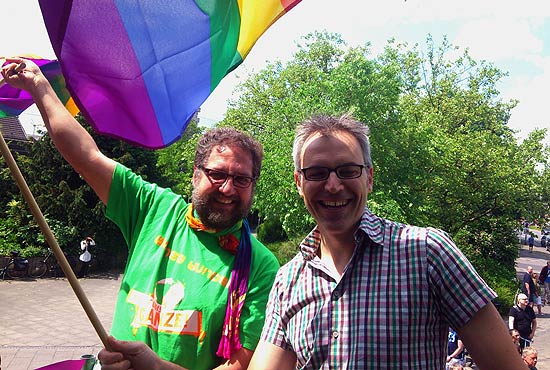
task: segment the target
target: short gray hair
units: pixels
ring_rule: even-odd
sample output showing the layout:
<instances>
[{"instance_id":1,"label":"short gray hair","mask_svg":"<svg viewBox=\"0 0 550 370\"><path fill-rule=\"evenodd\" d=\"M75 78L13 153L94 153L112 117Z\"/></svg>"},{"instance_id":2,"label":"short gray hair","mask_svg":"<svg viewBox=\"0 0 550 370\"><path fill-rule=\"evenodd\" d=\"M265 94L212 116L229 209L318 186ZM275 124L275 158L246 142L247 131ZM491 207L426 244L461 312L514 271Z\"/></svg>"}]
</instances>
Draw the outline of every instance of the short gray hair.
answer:
<instances>
[{"instance_id":1,"label":"short gray hair","mask_svg":"<svg viewBox=\"0 0 550 370\"><path fill-rule=\"evenodd\" d=\"M364 162L367 167L372 167L372 163L370 151L369 132L368 126L354 119L348 114L344 114L339 117L324 115L315 115L299 124L296 128L293 149L293 158L296 173L301 169L300 156L305 141L311 136L317 133L324 135L329 135L338 131L350 133L359 143L362 150Z\"/></svg>"}]
</instances>

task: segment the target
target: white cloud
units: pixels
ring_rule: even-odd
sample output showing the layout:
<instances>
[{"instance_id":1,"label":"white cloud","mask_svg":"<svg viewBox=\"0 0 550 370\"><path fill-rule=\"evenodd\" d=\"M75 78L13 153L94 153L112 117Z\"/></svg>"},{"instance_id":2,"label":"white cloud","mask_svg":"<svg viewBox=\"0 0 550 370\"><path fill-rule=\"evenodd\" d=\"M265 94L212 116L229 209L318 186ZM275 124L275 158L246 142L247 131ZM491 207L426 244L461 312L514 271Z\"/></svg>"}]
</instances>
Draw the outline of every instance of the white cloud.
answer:
<instances>
[{"instance_id":1,"label":"white cloud","mask_svg":"<svg viewBox=\"0 0 550 370\"><path fill-rule=\"evenodd\" d=\"M531 76L523 76L520 78L513 78L511 86L502 92L505 99L515 99L519 100L518 106L512 110L512 115L510 119L509 126L514 129L520 131L518 136L522 138L526 137L529 132L536 128L545 128L549 129L546 139L546 143L550 145L550 108L548 104L548 96L550 96L550 57L539 58L540 66L544 68L542 73Z\"/></svg>"},{"instance_id":2,"label":"white cloud","mask_svg":"<svg viewBox=\"0 0 550 370\"><path fill-rule=\"evenodd\" d=\"M462 25L455 38L453 43L457 45L468 47L472 56L477 59L483 59L495 62L506 58L521 59L540 54L543 49L543 41L533 33L533 26L528 19L516 19L509 17L495 17L491 18L482 18L467 22Z\"/></svg>"}]
</instances>

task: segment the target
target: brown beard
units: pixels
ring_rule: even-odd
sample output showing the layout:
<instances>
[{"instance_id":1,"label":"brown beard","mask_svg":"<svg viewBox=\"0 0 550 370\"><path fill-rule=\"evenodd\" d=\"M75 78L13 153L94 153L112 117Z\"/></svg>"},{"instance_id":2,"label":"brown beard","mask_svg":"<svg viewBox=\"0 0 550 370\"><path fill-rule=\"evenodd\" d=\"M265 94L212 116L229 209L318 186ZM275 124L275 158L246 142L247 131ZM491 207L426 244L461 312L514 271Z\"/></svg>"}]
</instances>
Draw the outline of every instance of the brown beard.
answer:
<instances>
[{"instance_id":1,"label":"brown beard","mask_svg":"<svg viewBox=\"0 0 550 370\"><path fill-rule=\"evenodd\" d=\"M252 204L252 196L249 203L244 205L239 197L235 197L236 204L237 206L234 211L230 212L224 211L223 212L216 209L214 203L214 193L205 196L198 194L196 189L193 189L192 196L192 201L194 209L197 213L202 223L207 227L213 229L221 230L229 228L248 215Z\"/></svg>"}]
</instances>

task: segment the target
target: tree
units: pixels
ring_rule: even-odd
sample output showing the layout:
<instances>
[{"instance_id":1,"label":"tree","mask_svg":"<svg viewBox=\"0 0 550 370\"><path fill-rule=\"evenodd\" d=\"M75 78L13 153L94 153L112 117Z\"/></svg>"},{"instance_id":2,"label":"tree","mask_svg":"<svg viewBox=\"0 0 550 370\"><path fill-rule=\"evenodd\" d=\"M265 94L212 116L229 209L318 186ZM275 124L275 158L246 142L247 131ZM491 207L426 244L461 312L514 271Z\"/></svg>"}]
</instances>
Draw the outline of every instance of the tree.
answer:
<instances>
[{"instance_id":1,"label":"tree","mask_svg":"<svg viewBox=\"0 0 550 370\"><path fill-rule=\"evenodd\" d=\"M19 155L17 159L22 173L42 212L45 216L61 247L69 254L79 254L79 240L88 235L93 236L97 244L95 252L97 265L106 268L117 265L125 258L126 244L118 228L104 216L105 207L92 190L62 157L56 149L48 135L44 135L39 139L27 145L27 154ZM11 235L0 242L0 254L4 254L13 249L22 250L24 255L43 254L44 240L21 195L17 192L12 194L0 215L0 235ZM158 172L156 152L136 147L124 142L95 134L82 117L78 116L78 121L87 128L103 153L133 170L146 179L163 185L169 182Z\"/></svg>"},{"instance_id":2,"label":"tree","mask_svg":"<svg viewBox=\"0 0 550 370\"><path fill-rule=\"evenodd\" d=\"M542 213L540 202L548 193L548 181L542 181L539 168L548 168L548 155L541 143L544 133L535 133L521 144L517 143L507 123L516 101L502 102L496 85L506 74L485 61L476 61L468 54L444 40L439 46L428 36L425 48L390 41L382 54L374 58L369 56L368 46L349 48L337 34L315 33L304 37L304 44L288 63L273 62L242 84L240 97L232 103L222 124L234 126L249 132L261 141L265 150L264 168L258 187L255 206L264 220L279 220L288 235L303 234L313 223L293 185L292 141L296 124L313 113L339 114L347 111L370 126L375 178L374 191L369 198L369 206L379 214L402 222L442 228L449 233L481 273L507 302L515 290L514 260L517 256L515 229L518 218L528 210L536 214Z\"/></svg>"},{"instance_id":3,"label":"tree","mask_svg":"<svg viewBox=\"0 0 550 370\"><path fill-rule=\"evenodd\" d=\"M194 157L196 147L199 137L203 134L204 129L198 126L196 120L192 120L186 129L179 141L167 147L157 151L158 159L157 166L160 172L167 181L165 185L188 200L190 200L192 191L192 181Z\"/></svg>"},{"instance_id":4,"label":"tree","mask_svg":"<svg viewBox=\"0 0 550 370\"><path fill-rule=\"evenodd\" d=\"M369 49L365 47L346 49L346 45L339 35L327 33L313 33L303 38L304 43L286 67L279 62L273 63L240 85L241 94L238 100L231 102L226 117L221 124L236 127L248 132L262 142L265 151L264 168L258 185L255 206L262 219L279 221L288 235L302 234L313 226L313 220L305 208L295 188L293 177L292 145L296 124L314 113L338 114L349 111L355 112L357 117L367 122L379 120L398 102L399 86L391 67L385 68L368 59Z\"/></svg>"}]
</instances>

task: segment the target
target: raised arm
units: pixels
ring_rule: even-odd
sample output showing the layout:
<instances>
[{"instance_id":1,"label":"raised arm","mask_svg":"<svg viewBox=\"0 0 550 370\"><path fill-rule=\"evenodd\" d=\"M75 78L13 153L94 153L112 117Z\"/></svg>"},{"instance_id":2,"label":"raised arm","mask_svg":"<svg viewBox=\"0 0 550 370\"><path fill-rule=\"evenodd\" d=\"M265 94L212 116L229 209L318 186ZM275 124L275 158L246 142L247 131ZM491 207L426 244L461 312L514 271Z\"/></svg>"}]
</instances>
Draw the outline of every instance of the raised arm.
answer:
<instances>
[{"instance_id":1,"label":"raised arm","mask_svg":"<svg viewBox=\"0 0 550 370\"><path fill-rule=\"evenodd\" d=\"M527 370L526 366L513 344L505 324L493 304L489 303L474 315L470 321L460 328L457 331L465 346L468 351L472 356L475 362L481 370L489 370L493 369L506 370L514 370L523 369Z\"/></svg>"},{"instance_id":2,"label":"raised arm","mask_svg":"<svg viewBox=\"0 0 550 370\"><path fill-rule=\"evenodd\" d=\"M65 108L58 98L50 84L37 66L31 61L18 58L7 58L9 64L1 68L1 72L6 82L14 87L28 91L31 95L40 112L50 136L58 150L67 161L84 179L91 187L102 201L107 204L110 186L116 162L101 153L92 137L88 133ZM18 73L14 73L15 67L22 62L26 63L26 67Z\"/></svg>"}]
</instances>

